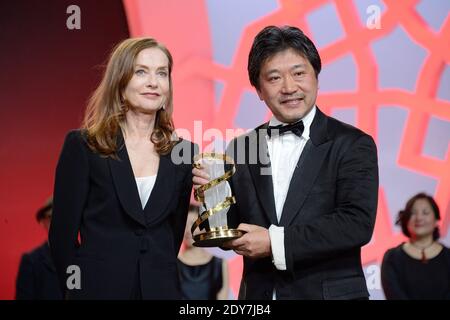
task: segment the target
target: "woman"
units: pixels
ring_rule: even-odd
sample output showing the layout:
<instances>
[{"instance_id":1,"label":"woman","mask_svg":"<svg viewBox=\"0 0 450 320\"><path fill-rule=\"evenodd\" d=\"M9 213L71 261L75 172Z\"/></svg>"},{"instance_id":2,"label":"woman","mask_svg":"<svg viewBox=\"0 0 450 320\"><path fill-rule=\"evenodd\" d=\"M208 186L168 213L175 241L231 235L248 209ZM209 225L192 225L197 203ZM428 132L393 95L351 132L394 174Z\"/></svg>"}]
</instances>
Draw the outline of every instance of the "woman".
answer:
<instances>
[{"instance_id":1,"label":"woman","mask_svg":"<svg viewBox=\"0 0 450 320\"><path fill-rule=\"evenodd\" d=\"M408 201L404 210L400 212L396 223L401 225L403 233L408 237L409 241L387 251L384 256L381 271L382 285L387 300L412 299L450 299L450 250L438 242L439 236L438 222L440 218L439 208L432 197L420 192Z\"/></svg>"},{"instance_id":2,"label":"woman","mask_svg":"<svg viewBox=\"0 0 450 320\"><path fill-rule=\"evenodd\" d=\"M185 249L178 255L178 266L181 285L182 299L187 300L224 300L228 299L228 293L229 289L228 282L228 268L226 260L214 256L202 248L193 246L193 239L191 233L191 227L198 217L198 207L192 204L189 209L183 244Z\"/></svg>"},{"instance_id":3,"label":"woman","mask_svg":"<svg viewBox=\"0 0 450 320\"><path fill-rule=\"evenodd\" d=\"M190 158L193 153L193 144L175 138L172 116L172 58L170 52L161 44L150 38L136 38L123 41L112 51L103 79L89 102L81 130L72 131L67 135L56 170L53 219L49 236L50 246L62 287L67 298L100 299L179 299L180 294L176 263L179 249L182 241L192 185ZM186 162L180 164L180 155Z\"/></svg>"}]
</instances>

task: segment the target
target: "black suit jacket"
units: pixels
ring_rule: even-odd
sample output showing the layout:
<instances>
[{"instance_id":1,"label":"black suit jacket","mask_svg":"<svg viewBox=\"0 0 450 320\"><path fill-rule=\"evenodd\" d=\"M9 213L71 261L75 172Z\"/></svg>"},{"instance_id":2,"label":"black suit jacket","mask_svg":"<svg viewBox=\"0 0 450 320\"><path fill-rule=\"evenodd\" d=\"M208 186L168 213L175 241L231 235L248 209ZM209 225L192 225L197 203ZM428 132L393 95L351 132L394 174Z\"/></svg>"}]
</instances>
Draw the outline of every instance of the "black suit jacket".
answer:
<instances>
[{"instance_id":1,"label":"black suit jacket","mask_svg":"<svg viewBox=\"0 0 450 320\"><path fill-rule=\"evenodd\" d=\"M268 228L272 224L284 227L284 240L287 271L277 271L270 258L252 259L244 258L244 268L239 297L241 299L271 299L275 287L278 299L355 299L369 297L361 264L360 247L370 241L374 226L377 206L378 188L378 171L376 146L372 138L358 129L325 115L318 108L310 129L310 138L303 151L293 175L282 213L281 222L277 222L271 174L261 174L262 170L270 172L270 164L265 137L266 124L232 142L227 151L238 162L236 172L231 180L232 189L237 202L229 211L230 223L235 228L240 222L259 225ZM258 159L249 151L257 145ZM238 152L239 147L246 152Z\"/></svg>"},{"instance_id":2,"label":"black suit jacket","mask_svg":"<svg viewBox=\"0 0 450 320\"><path fill-rule=\"evenodd\" d=\"M16 281L16 300L61 300L63 297L60 288L58 279L54 265L50 254L50 250L47 241L29 253L23 255L19 267L18 275Z\"/></svg>"},{"instance_id":3,"label":"black suit jacket","mask_svg":"<svg viewBox=\"0 0 450 320\"><path fill-rule=\"evenodd\" d=\"M194 152L194 145L183 140L175 146L171 154L161 156L156 181L149 199L144 209L142 208L134 176L122 135L118 137L119 152L117 160L94 153L88 148L82 131L72 131L67 135L56 170L53 217L49 235L50 246L62 287L66 290L67 266L72 265L79 266L81 273L81 289L73 289L66 292L68 298L85 299L127 299L141 296L145 299L178 299L180 295L176 259L183 237L192 186L192 177L190 160ZM176 154L182 155L186 161L181 164L178 158L171 158ZM77 241L78 232L81 242Z\"/></svg>"}]
</instances>

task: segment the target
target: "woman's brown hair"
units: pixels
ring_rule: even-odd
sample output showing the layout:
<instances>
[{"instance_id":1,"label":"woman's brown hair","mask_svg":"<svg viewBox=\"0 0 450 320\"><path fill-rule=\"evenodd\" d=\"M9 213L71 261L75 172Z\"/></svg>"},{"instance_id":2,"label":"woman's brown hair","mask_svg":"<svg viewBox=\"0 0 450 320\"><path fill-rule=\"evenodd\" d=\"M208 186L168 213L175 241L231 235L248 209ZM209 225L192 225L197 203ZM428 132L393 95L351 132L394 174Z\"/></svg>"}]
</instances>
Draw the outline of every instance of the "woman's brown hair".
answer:
<instances>
[{"instance_id":1,"label":"woman's brown hair","mask_svg":"<svg viewBox=\"0 0 450 320\"><path fill-rule=\"evenodd\" d=\"M117 145L117 136L125 121L125 115L128 109L126 102L122 101L122 94L133 75L136 58L141 51L148 48L158 48L167 56L168 60L170 90L168 99L165 104L165 107L157 111L154 129L150 139L154 143L156 152L161 155L169 153L176 142L172 117L173 109L173 94L171 73L173 64L172 56L166 47L152 38L131 38L123 41L116 46L110 55L105 72L100 84L92 95L87 106L82 126L86 133L87 143L92 150L106 156L116 157L117 151L120 146Z\"/></svg>"}]
</instances>

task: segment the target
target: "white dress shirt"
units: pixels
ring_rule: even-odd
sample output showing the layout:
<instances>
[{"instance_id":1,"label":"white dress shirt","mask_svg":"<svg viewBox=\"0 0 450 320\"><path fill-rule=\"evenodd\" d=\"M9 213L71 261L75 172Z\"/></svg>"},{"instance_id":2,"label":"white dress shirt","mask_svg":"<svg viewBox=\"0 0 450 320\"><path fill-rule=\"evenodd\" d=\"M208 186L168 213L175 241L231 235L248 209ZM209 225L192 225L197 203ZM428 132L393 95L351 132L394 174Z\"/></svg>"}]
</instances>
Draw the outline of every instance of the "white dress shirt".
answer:
<instances>
[{"instance_id":1,"label":"white dress shirt","mask_svg":"<svg viewBox=\"0 0 450 320\"><path fill-rule=\"evenodd\" d=\"M136 177L136 182L142 207L144 209L145 206L148 201L149 198L155 183L157 175L151 175L153 176L141 177Z\"/></svg>"},{"instance_id":2,"label":"white dress shirt","mask_svg":"<svg viewBox=\"0 0 450 320\"><path fill-rule=\"evenodd\" d=\"M316 106L314 106L308 114L302 119L304 127L303 135L299 137L291 132L287 132L280 136L274 135L270 138L266 136L268 149L271 165L274 197L277 219L280 222L283 209L289 188L290 182L295 169L302 152L310 136L310 127L316 112ZM275 266L278 270L286 270L286 265L284 239L284 227L271 225L269 229L273 262ZM269 126L274 126L284 124L273 116L269 122Z\"/></svg>"}]
</instances>

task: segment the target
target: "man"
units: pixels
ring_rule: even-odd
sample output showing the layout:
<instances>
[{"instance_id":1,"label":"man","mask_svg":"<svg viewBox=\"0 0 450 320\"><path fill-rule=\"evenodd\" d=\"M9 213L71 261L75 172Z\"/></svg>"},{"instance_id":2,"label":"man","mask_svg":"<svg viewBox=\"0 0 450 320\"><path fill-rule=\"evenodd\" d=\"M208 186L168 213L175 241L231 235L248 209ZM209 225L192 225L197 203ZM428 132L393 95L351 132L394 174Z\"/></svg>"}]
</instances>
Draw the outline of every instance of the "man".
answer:
<instances>
[{"instance_id":1,"label":"man","mask_svg":"<svg viewBox=\"0 0 450 320\"><path fill-rule=\"evenodd\" d=\"M360 253L361 247L370 241L374 227L377 205L378 183L378 171L376 146L372 138L360 130L323 114L316 105L321 60L316 48L309 38L297 27L265 27L256 37L249 55L248 70L251 83L273 114L271 121L232 141L227 151L237 161L236 172L230 182L236 202L229 211L230 224L248 232L240 238L229 242L224 245L244 257L244 269L239 295L239 299L368 299L368 293L362 268ZM195 185L204 184L208 178L201 169L193 169Z\"/></svg>"},{"instance_id":2,"label":"man","mask_svg":"<svg viewBox=\"0 0 450 320\"><path fill-rule=\"evenodd\" d=\"M49 246L47 241L29 253L23 255L20 263L19 270L16 282L16 300L57 300L62 299L62 294L60 289L55 267L51 258ZM38 210L36 214L36 220L45 230L48 233L51 221L53 202L51 197L43 207Z\"/></svg>"}]
</instances>

